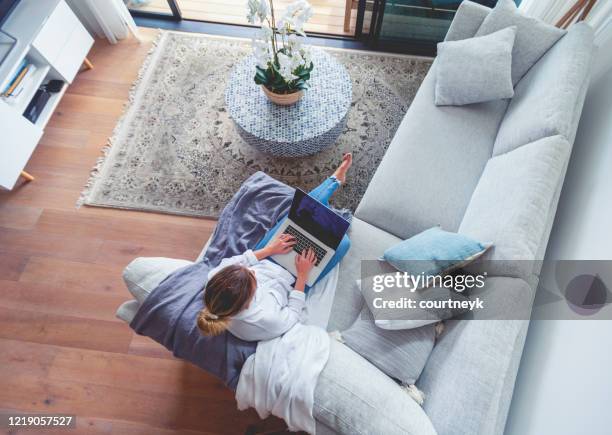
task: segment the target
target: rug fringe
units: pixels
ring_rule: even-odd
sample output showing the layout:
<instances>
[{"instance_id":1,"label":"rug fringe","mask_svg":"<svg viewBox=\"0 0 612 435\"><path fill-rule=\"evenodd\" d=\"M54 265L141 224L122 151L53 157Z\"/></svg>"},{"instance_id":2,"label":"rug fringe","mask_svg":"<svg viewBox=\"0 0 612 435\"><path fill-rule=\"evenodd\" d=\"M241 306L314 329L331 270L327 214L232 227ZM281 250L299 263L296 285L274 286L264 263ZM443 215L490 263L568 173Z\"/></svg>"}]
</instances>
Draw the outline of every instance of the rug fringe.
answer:
<instances>
[{"instance_id":1,"label":"rug fringe","mask_svg":"<svg viewBox=\"0 0 612 435\"><path fill-rule=\"evenodd\" d=\"M101 176L106 161L125 121L127 116L135 101L135 97L146 73L151 63L155 53L162 39L168 32L158 28L158 33L152 43L152 45L145 58L138 72L136 79L132 84L129 91L128 98L124 104L122 113L119 119L106 143L101 150L101 156L97 158L94 166L91 170L88 180L82 190L76 203L77 209L86 204L91 194L96 182Z\"/></svg>"}]
</instances>

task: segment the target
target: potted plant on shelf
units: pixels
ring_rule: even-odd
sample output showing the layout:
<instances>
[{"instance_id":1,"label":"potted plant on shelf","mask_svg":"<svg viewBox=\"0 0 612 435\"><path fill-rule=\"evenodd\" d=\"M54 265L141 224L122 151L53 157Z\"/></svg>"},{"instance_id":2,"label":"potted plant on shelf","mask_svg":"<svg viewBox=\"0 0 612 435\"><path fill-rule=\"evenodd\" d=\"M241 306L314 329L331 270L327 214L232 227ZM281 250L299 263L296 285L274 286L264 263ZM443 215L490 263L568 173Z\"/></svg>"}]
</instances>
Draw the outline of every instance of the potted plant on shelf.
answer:
<instances>
[{"instance_id":1,"label":"potted plant on shelf","mask_svg":"<svg viewBox=\"0 0 612 435\"><path fill-rule=\"evenodd\" d=\"M253 48L256 65L256 70L254 78L256 84L261 85L263 92L273 102L280 105L290 105L296 103L303 95L308 86L311 73L314 67L308 47L303 44L306 37L303 29L304 25L312 15L312 8L306 0L298 0L288 5L280 17L275 16L273 0L248 0L249 11L247 17L251 24L259 24L261 27L253 41Z\"/></svg>"}]
</instances>

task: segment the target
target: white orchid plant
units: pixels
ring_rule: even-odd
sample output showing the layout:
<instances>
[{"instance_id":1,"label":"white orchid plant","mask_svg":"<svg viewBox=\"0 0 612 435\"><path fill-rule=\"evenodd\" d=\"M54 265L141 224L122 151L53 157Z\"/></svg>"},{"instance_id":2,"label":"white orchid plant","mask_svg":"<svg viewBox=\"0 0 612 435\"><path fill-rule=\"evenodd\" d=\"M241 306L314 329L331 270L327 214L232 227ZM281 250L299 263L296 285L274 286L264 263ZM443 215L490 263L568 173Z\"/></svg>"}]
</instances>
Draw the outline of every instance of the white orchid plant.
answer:
<instances>
[{"instance_id":1,"label":"white orchid plant","mask_svg":"<svg viewBox=\"0 0 612 435\"><path fill-rule=\"evenodd\" d=\"M304 30L304 25L313 14L311 5L305 0L298 0L288 5L280 17L275 16L273 0L248 0L248 11L247 19L252 24L259 24L261 28L253 41L254 54L256 61L256 73L254 79L257 84L267 87L270 91L280 94L288 94L307 89L311 73L314 67L308 47L304 46L305 35Z\"/></svg>"}]
</instances>

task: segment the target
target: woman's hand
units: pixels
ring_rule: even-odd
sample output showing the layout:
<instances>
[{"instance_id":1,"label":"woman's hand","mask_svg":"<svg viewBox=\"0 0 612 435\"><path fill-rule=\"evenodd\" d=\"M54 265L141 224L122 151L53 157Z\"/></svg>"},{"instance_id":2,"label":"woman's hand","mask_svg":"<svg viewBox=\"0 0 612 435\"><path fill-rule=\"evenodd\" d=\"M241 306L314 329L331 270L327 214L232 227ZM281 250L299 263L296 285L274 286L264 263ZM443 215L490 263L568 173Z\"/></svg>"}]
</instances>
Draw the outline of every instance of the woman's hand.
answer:
<instances>
[{"instance_id":1,"label":"woman's hand","mask_svg":"<svg viewBox=\"0 0 612 435\"><path fill-rule=\"evenodd\" d=\"M289 234L283 233L275 239L266 247L268 251L268 255L272 255L285 254L289 253L293 248L296 243L295 238Z\"/></svg>"},{"instance_id":2,"label":"woman's hand","mask_svg":"<svg viewBox=\"0 0 612 435\"><path fill-rule=\"evenodd\" d=\"M310 249L304 250L301 254L296 256L295 260L295 264L297 272L295 287L296 290L304 291L306 281L310 272L314 266L316 261L316 257L314 251Z\"/></svg>"}]
</instances>

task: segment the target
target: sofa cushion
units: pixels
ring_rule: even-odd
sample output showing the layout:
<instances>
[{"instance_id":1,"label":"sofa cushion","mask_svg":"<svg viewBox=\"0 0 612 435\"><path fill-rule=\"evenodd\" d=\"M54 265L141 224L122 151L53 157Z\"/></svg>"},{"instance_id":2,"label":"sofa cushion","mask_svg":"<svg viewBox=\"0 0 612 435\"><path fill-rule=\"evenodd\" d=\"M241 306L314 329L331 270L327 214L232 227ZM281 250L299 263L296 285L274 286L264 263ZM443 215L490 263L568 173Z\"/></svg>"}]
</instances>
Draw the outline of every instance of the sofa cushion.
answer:
<instances>
[{"instance_id":1,"label":"sofa cushion","mask_svg":"<svg viewBox=\"0 0 612 435\"><path fill-rule=\"evenodd\" d=\"M553 136L525 145L505 154L494 157L487 164L483 174L475 190L460 226L459 232L477 239L492 241L495 245L480 258L486 261L486 271L491 275L502 275L528 278L533 270L532 260L540 260L536 258L549 216L558 186L562 181L563 172L570 153L571 146L563 136ZM477 262L468 268L475 271L481 269Z\"/></svg>"},{"instance_id":2,"label":"sofa cushion","mask_svg":"<svg viewBox=\"0 0 612 435\"><path fill-rule=\"evenodd\" d=\"M516 33L516 25L484 36L457 41L448 41L437 44L438 60L435 94L435 105L460 105L471 104L512 97L514 92L511 76L512 50Z\"/></svg>"},{"instance_id":3,"label":"sofa cushion","mask_svg":"<svg viewBox=\"0 0 612 435\"><path fill-rule=\"evenodd\" d=\"M134 318L140 307L140 303L135 299L133 300L129 300L120 305L116 311L116 317L123 321L127 323L131 323Z\"/></svg>"},{"instance_id":4,"label":"sofa cushion","mask_svg":"<svg viewBox=\"0 0 612 435\"><path fill-rule=\"evenodd\" d=\"M435 72L438 65L435 61L396 133L363 198L356 211L355 216L401 238L406 239L437 224L449 231L457 231L471 195L490 156L499 125L507 107L507 99L465 106L439 107L434 104Z\"/></svg>"},{"instance_id":5,"label":"sofa cushion","mask_svg":"<svg viewBox=\"0 0 612 435\"><path fill-rule=\"evenodd\" d=\"M378 259L383 254L385 250L401 241L400 239L357 218L353 218L348 233L351 240L351 247L349 253L340 261L339 277L329 322L328 330L344 330L352 324L363 307L363 298L360 291L355 285L355 281L361 277L361 261Z\"/></svg>"},{"instance_id":6,"label":"sofa cushion","mask_svg":"<svg viewBox=\"0 0 612 435\"><path fill-rule=\"evenodd\" d=\"M314 417L325 426L340 434L435 435L436 432L424 411L398 384L344 344L332 340L330 347L330 357L319 377L314 394Z\"/></svg>"},{"instance_id":7,"label":"sofa cushion","mask_svg":"<svg viewBox=\"0 0 612 435\"><path fill-rule=\"evenodd\" d=\"M571 144L573 142L589 81L589 76L593 54L593 32L587 24L580 23L571 27L567 34L540 60L518 84L515 89L515 95L501 124L494 148L494 155L502 154L530 142L552 135L563 135Z\"/></svg>"},{"instance_id":8,"label":"sofa cushion","mask_svg":"<svg viewBox=\"0 0 612 435\"><path fill-rule=\"evenodd\" d=\"M395 245L386 250L383 257L388 263L396 269L414 275L424 274L426 276L445 274L457 268L462 267L473 261L483 254L491 245L479 242L461 234L445 231L438 227L433 227Z\"/></svg>"},{"instance_id":9,"label":"sofa cushion","mask_svg":"<svg viewBox=\"0 0 612 435\"><path fill-rule=\"evenodd\" d=\"M491 9L477 3L468 0L464 0L459 6L451 23L444 41L453 41L465 39L473 37L477 32L485 18L490 13Z\"/></svg>"},{"instance_id":10,"label":"sofa cushion","mask_svg":"<svg viewBox=\"0 0 612 435\"><path fill-rule=\"evenodd\" d=\"M438 339L425 368L416 384L425 394L426 398L423 406L439 434L471 435L476 434L502 434L513 389L517 368L521 355L528 323L526 320L450 320L445 322L444 332ZM497 289L496 294L503 299L503 304L524 303L523 296L531 294L532 290L527 283L518 278L498 277L490 277L486 280L488 285Z\"/></svg>"},{"instance_id":11,"label":"sofa cushion","mask_svg":"<svg viewBox=\"0 0 612 435\"><path fill-rule=\"evenodd\" d=\"M138 257L129 263L123 272L123 279L129 291L139 303L142 303L149 293L154 289L168 276L175 271L183 267L193 264L193 262L186 260L161 257Z\"/></svg>"},{"instance_id":12,"label":"sofa cushion","mask_svg":"<svg viewBox=\"0 0 612 435\"><path fill-rule=\"evenodd\" d=\"M557 28L542 21L519 12L513 0L499 0L497 4L483 21L475 36L480 36L490 34L511 26L517 26L517 32L512 55L512 83L516 84L539 59L565 34L565 30Z\"/></svg>"},{"instance_id":13,"label":"sofa cushion","mask_svg":"<svg viewBox=\"0 0 612 435\"><path fill-rule=\"evenodd\" d=\"M180 268L193 264L191 261L186 260L161 257L138 257L128 264L123 273L123 279L129 291L135 299L124 302L116 311L116 316L120 319L128 323L132 321L141 305L151 291L155 288L169 275Z\"/></svg>"},{"instance_id":14,"label":"sofa cushion","mask_svg":"<svg viewBox=\"0 0 612 435\"><path fill-rule=\"evenodd\" d=\"M382 263L380 268L373 262L369 262L365 268L364 279L355 284L361 288L365 304L371 313L377 327L388 330L406 330L425 326L458 316L469 310L471 288L476 285L475 280L469 286L461 284L461 288L452 288L456 276L446 276L446 283L417 289L413 292L405 287L401 278L396 286L398 272ZM383 291L375 291L373 276L385 276L393 278L392 282L384 282ZM447 306L448 301L453 301L453 306ZM406 305L409 299L411 305Z\"/></svg>"},{"instance_id":15,"label":"sofa cushion","mask_svg":"<svg viewBox=\"0 0 612 435\"><path fill-rule=\"evenodd\" d=\"M435 326L431 324L417 328L398 330L389 330L380 328L374 324L374 319L369 309L365 306L351 327L341 333L345 344L370 362L384 373L406 385L414 384L420 375L432 350L435 340Z\"/></svg>"}]
</instances>

